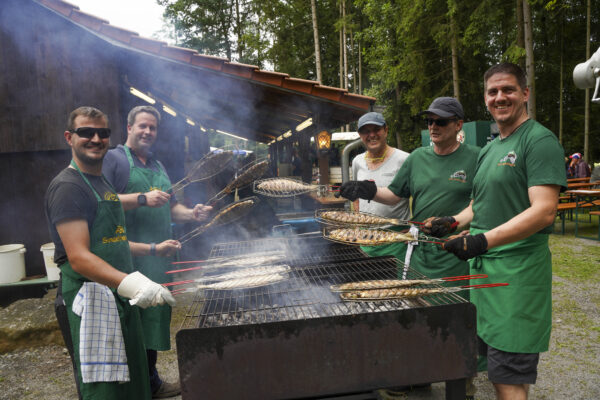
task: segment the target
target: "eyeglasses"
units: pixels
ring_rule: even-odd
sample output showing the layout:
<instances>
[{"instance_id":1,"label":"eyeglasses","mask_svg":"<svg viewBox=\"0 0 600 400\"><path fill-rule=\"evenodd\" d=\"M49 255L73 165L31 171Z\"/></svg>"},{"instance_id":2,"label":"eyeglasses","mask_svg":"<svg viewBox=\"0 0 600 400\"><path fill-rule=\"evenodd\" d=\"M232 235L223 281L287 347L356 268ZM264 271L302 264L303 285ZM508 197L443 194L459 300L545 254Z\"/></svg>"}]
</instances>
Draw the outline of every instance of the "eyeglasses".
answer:
<instances>
[{"instance_id":1,"label":"eyeglasses","mask_svg":"<svg viewBox=\"0 0 600 400\"><path fill-rule=\"evenodd\" d=\"M428 126L435 124L440 127L444 127L448 125L448 123L457 121L458 120L454 118L450 119L434 119L428 118L424 120L426 121Z\"/></svg>"},{"instance_id":2,"label":"eyeglasses","mask_svg":"<svg viewBox=\"0 0 600 400\"><path fill-rule=\"evenodd\" d=\"M101 140L110 137L111 131L109 128L101 128L85 127L81 127L69 132L74 133L83 138L87 139L91 139L95 136L96 132Z\"/></svg>"}]
</instances>

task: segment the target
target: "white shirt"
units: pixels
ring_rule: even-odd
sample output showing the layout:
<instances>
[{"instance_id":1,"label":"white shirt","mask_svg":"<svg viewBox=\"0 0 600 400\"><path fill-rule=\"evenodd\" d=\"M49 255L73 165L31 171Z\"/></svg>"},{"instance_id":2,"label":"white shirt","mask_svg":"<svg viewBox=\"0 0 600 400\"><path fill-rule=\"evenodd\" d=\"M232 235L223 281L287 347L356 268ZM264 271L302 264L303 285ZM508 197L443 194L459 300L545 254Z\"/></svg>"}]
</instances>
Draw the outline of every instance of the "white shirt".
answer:
<instances>
[{"instance_id":1,"label":"white shirt","mask_svg":"<svg viewBox=\"0 0 600 400\"><path fill-rule=\"evenodd\" d=\"M358 155L353 159L352 166L353 180L374 180L378 187L387 187L392 181L403 163L409 155L409 153L394 148L392 155L381 164L375 170L369 170L365 158L366 152ZM376 202L359 199L359 211L365 212L384 217L404 219L405 220L409 219L410 213L408 199L403 199L397 204L393 206L386 205Z\"/></svg>"}]
</instances>

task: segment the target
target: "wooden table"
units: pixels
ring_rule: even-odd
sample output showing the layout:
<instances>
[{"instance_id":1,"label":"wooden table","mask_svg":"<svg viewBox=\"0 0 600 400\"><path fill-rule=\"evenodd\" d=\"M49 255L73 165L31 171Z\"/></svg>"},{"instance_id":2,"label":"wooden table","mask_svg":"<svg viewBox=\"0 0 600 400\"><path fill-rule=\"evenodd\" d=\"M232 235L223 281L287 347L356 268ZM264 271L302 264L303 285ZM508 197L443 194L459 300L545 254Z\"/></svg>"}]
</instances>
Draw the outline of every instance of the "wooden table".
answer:
<instances>
[{"instance_id":1,"label":"wooden table","mask_svg":"<svg viewBox=\"0 0 600 400\"><path fill-rule=\"evenodd\" d=\"M307 195L310 197L316 202L325 208L336 207L342 207L347 200L341 197L336 199L333 194L329 193L325 196L318 196L316 192L312 192Z\"/></svg>"},{"instance_id":2,"label":"wooden table","mask_svg":"<svg viewBox=\"0 0 600 400\"><path fill-rule=\"evenodd\" d=\"M576 205L575 210L575 237L583 237L578 235L578 217L579 209L587 208L592 207L600 207L600 189L589 189L587 190L567 190L565 193L569 195L574 196ZM584 237L585 238L595 240L599 239L588 237Z\"/></svg>"},{"instance_id":3,"label":"wooden table","mask_svg":"<svg viewBox=\"0 0 600 400\"><path fill-rule=\"evenodd\" d=\"M587 189L592 187L596 185L600 185L600 182L576 182L572 183L568 183L567 187L569 190L574 189Z\"/></svg>"},{"instance_id":4,"label":"wooden table","mask_svg":"<svg viewBox=\"0 0 600 400\"><path fill-rule=\"evenodd\" d=\"M590 177L584 177L580 178L571 178L567 179L567 183L582 182L588 182L590 181Z\"/></svg>"}]
</instances>

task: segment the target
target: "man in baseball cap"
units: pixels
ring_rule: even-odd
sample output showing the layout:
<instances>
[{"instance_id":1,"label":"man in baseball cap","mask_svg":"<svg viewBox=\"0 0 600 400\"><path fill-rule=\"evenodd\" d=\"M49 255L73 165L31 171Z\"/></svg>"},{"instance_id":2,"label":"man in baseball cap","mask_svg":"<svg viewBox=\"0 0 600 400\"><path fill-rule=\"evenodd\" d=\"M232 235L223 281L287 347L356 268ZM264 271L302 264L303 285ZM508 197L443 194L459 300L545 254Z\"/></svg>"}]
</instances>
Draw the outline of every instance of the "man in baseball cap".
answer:
<instances>
[{"instance_id":1,"label":"man in baseball cap","mask_svg":"<svg viewBox=\"0 0 600 400\"><path fill-rule=\"evenodd\" d=\"M364 126L372 124L381 127L386 125L385 119L382 114L377 112L369 112L360 117L358 121L358 129L359 134Z\"/></svg>"},{"instance_id":2,"label":"man in baseball cap","mask_svg":"<svg viewBox=\"0 0 600 400\"><path fill-rule=\"evenodd\" d=\"M571 160L568 170L568 174L567 174L569 178L580 178L589 177L591 174L591 169L589 165L582 159L581 153L574 153L569 157Z\"/></svg>"},{"instance_id":3,"label":"man in baseball cap","mask_svg":"<svg viewBox=\"0 0 600 400\"><path fill-rule=\"evenodd\" d=\"M464 112L463 108L461 104L456 98L452 97L438 97L431 103L428 109L423 111L419 113L420 115L425 114L434 114L442 118L456 118L459 120L464 120Z\"/></svg>"}]
</instances>

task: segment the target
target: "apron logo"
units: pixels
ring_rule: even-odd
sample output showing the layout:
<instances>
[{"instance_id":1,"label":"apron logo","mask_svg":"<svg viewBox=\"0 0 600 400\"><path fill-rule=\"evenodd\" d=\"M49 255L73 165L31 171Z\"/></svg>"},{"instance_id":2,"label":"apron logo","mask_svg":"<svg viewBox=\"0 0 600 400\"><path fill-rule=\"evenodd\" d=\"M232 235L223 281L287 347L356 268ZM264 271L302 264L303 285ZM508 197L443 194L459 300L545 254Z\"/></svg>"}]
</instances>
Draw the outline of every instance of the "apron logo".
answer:
<instances>
[{"instance_id":1,"label":"apron logo","mask_svg":"<svg viewBox=\"0 0 600 400\"><path fill-rule=\"evenodd\" d=\"M153 190L161 191L163 190L159 187L157 187L151 186L149 190L150 191L155 191Z\"/></svg>"},{"instance_id":2,"label":"apron logo","mask_svg":"<svg viewBox=\"0 0 600 400\"><path fill-rule=\"evenodd\" d=\"M500 159L498 166L510 166L514 168L517 157L516 153L514 151L510 151L507 155Z\"/></svg>"},{"instance_id":3,"label":"apron logo","mask_svg":"<svg viewBox=\"0 0 600 400\"><path fill-rule=\"evenodd\" d=\"M119 201L118 195L114 193L107 191L106 193L105 191L103 198L107 201Z\"/></svg>"},{"instance_id":4,"label":"apron logo","mask_svg":"<svg viewBox=\"0 0 600 400\"><path fill-rule=\"evenodd\" d=\"M121 242L122 241L127 241L127 237L125 233L125 229L122 225L118 225L115 230L115 236L111 237L103 237L102 239L102 243L104 244Z\"/></svg>"},{"instance_id":5,"label":"apron logo","mask_svg":"<svg viewBox=\"0 0 600 400\"><path fill-rule=\"evenodd\" d=\"M449 181L457 181L462 183L466 183L467 177L467 175L465 171L463 170L459 170L450 175Z\"/></svg>"}]
</instances>

